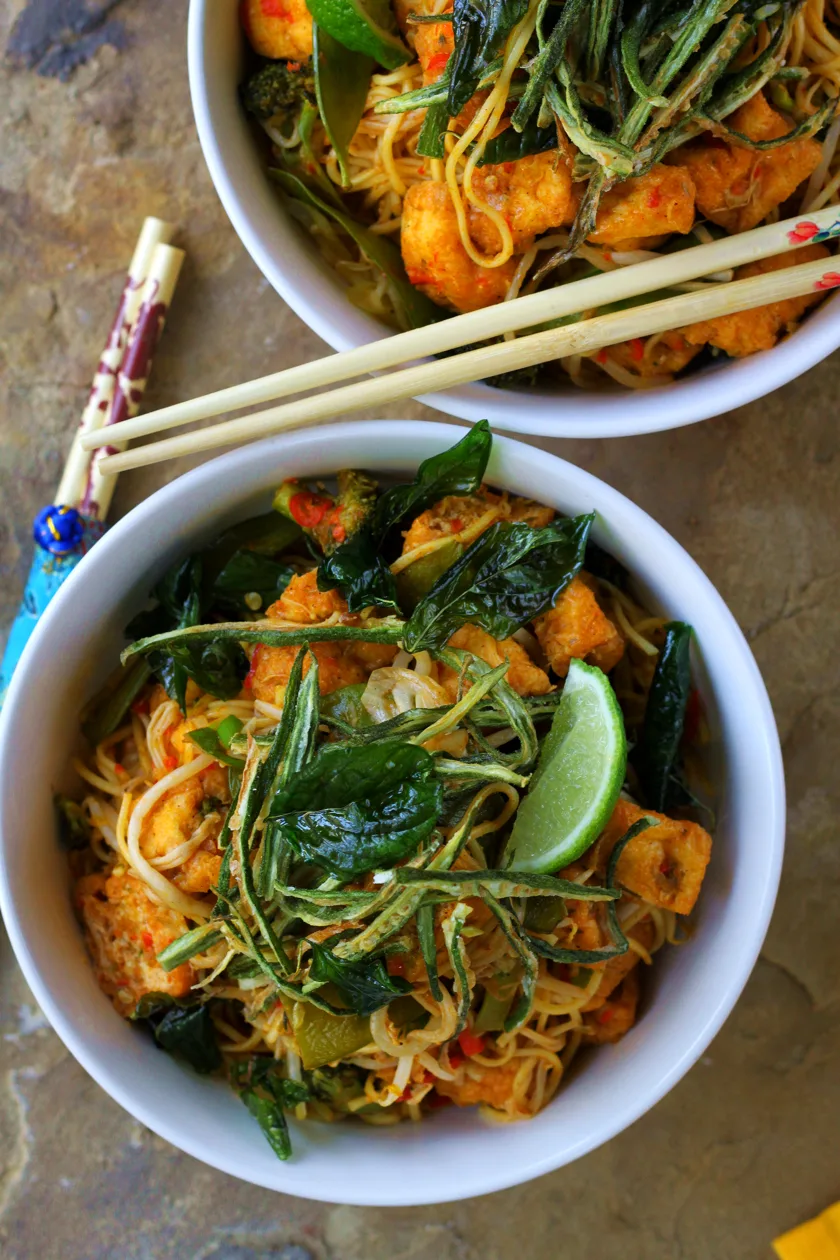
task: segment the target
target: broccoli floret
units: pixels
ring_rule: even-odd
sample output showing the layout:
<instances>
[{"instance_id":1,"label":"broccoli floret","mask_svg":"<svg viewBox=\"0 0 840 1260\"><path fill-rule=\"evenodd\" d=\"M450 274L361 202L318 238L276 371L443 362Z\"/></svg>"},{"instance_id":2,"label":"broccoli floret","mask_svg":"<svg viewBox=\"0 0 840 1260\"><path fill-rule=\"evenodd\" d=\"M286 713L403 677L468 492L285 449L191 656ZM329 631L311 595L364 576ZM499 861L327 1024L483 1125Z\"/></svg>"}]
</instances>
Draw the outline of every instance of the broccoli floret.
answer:
<instances>
[{"instance_id":1,"label":"broccoli floret","mask_svg":"<svg viewBox=\"0 0 840 1260\"><path fill-rule=\"evenodd\" d=\"M244 83L240 90L245 109L258 119L264 121L297 108L305 101L314 103L316 98L312 62L310 58L304 62L279 60L267 62Z\"/></svg>"}]
</instances>

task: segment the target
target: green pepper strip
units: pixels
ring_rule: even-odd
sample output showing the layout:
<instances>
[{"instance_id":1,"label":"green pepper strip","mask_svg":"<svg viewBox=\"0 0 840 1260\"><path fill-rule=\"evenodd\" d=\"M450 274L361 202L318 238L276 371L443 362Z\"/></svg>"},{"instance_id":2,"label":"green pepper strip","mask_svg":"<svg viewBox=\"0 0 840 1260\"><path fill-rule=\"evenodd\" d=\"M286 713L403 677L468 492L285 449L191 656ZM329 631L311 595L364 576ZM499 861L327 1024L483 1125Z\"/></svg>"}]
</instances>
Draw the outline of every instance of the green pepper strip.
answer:
<instances>
[{"instance_id":1,"label":"green pepper strip","mask_svg":"<svg viewBox=\"0 0 840 1260\"><path fill-rule=\"evenodd\" d=\"M434 999L440 1003L442 997L442 990L438 976L437 963L437 953L434 928L434 907L427 902L419 907L416 914L416 923L421 951L425 964L430 991Z\"/></svg>"}]
</instances>

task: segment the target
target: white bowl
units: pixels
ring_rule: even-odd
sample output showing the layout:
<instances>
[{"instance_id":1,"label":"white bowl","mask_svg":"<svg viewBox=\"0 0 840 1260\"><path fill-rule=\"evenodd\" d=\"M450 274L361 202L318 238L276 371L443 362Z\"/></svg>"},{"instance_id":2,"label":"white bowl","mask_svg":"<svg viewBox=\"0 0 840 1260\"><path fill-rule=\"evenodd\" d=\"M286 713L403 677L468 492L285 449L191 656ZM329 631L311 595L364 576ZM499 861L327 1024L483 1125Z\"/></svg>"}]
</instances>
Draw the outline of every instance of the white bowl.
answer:
<instances>
[{"instance_id":1,"label":"white bowl","mask_svg":"<svg viewBox=\"0 0 840 1260\"><path fill-rule=\"evenodd\" d=\"M510 439L496 439L487 480L574 514L597 510L596 540L629 568L651 605L696 627L700 685L715 729L713 752L720 792L715 846L692 940L682 948L664 950L648 977L643 1015L623 1042L590 1054L547 1109L530 1122L490 1126L470 1110L449 1109L420 1124L378 1130L357 1124L294 1126L294 1159L285 1165L276 1160L248 1112L224 1083L197 1076L155 1048L150 1039L120 1018L98 988L72 911L64 857L57 847L51 797L74 743L78 707L112 667L123 641L122 629L167 566L235 521L268 508L273 487L284 477L329 474L339 465L365 467L381 473L412 474L421 460L451 445L457 434L450 425L384 420L292 434L235 451L198 468L160 490L113 527L73 573L44 615L14 675L0 727L0 904L16 955L38 1002L62 1040L97 1082L141 1122L194 1157L250 1182L305 1197L356 1204L407 1205L464 1198L511 1186L561 1166L612 1138L661 1098L695 1062L728 1016L755 963L773 907L783 850L784 788L778 737L765 688L746 642L719 595L685 551L636 505L577 467Z\"/></svg>"},{"instance_id":2,"label":"white bowl","mask_svg":"<svg viewBox=\"0 0 840 1260\"><path fill-rule=\"evenodd\" d=\"M239 237L263 274L294 311L335 350L349 349L387 336L387 328L351 304L339 280L284 209L280 194L265 175L265 160L237 98L245 51L237 15L237 0L191 0L189 12L189 73L192 101L200 142L216 190ZM726 360L666 386L636 391L613 388L582 391L572 387L555 393L493 389L481 383L423 397L430 406L472 422L486 417L497 430L570 438L618 437L675 428L715 416L764 396L800 375L840 346L840 296L834 296L809 318L795 334L772 350L741 360Z\"/></svg>"}]
</instances>

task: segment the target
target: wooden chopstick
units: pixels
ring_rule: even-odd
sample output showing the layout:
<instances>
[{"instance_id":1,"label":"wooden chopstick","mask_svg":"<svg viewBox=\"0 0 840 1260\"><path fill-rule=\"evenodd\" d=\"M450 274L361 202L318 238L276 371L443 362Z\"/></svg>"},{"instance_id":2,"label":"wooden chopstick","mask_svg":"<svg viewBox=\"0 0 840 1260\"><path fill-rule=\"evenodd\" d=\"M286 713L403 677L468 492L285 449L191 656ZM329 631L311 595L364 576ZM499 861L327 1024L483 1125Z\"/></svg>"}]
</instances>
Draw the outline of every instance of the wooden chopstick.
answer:
<instances>
[{"instance_id":1,"label":"wooden chopstick","mask_svg":"<svg viewBox=\"0 0 840 1260\"><path fill-rule=\"evenodd\" d=\"M828 289L840 284L840 274L830 270L830 260L820 260L696 291L559 328L555 328L345 386L293 402L106 457L102 462L103 471L114 473L221 446L237 444L297 427L330 419L337 414L389 403L574 354L587 354L604 347L783 300Z\"/></svg>"},{"instance_id":2,"label":"wooden chopstick","mask_svg":"<svg viewBox=\"0 0 840 1260\"><path fill-rule=\"evenodd\" d=\"M94 433L82 436L83 448L131 439L315 388L320 389L363 374L385 370L525 328L710 275L800 247L818 231L838 236L836 206L813 213L803 234L801 219L792 219L610 271L401 334L386 336L382 340L167 407L123 423L106 436Z\"/></svg>"}]
</instances>

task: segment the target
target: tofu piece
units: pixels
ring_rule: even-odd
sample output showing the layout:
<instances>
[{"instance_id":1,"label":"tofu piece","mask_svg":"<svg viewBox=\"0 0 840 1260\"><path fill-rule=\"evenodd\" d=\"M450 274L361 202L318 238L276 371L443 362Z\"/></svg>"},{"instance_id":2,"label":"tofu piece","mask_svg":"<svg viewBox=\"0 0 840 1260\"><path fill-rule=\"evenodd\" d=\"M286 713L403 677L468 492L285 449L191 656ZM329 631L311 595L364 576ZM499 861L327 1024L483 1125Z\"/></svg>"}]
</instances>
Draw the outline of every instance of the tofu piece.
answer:
<instances>
[{"instance_id":1,"label":"tofu piece","mask_svg":"<svg viewBox=\"0 0 840 1260\"><path fill-rule=\"evenodd\" d=\"M372 670L390 664L398 650L395 646L380 644L324 642L311 644L310 650L319 664L319 693L326 694L347 685L366 682ZM267 618L304 625L319 623L336 614L346 625L358 625L361 619L348 611L346 602L338 591L320 592L317 587L317 575L314 569L293 579L280 597L267 611ZM282 691L287 683L300 647L271 647L260 644L253 651L246 686L255 698L271 704L282 703ZM304 673L309 669L308 658L304 666Z\"/></svg>"},{"instance_id":2,"label":"tofu piece","mask_svg":"<svg viewBox=\"0 0 840 1260\"><path fill-rule=\"evenodd\" d=\"M619 858L616 869L616 880L632 894L653 905L684 915L691 912L697 900L711 855L712 837L699 824L689 821L674 820L661 813L643 809L631 801L620 798L604 831L597 842L597 864L605 862L617 842L635 822L647 815L660 819L659 824L646 830L628 842Z\"/></svg>"},{"instance_id":3,"label":"tofu piece","mask_svg":"<svg viewBox=\"0 0 840 1260\"><path fill-rule=\"evenodd\" d=\"M636 1019L640 988L638 970L634 968L625 976L617 990L596 1010L583 1014L583 1035L588 1044L605 1044L618 1042L632 1027Z\"/></svg>"},{"instance_id":4,"label":"tofu piece","mask_svg":"<svg viewBox=\"0 0 840 1260\"><path fill-rule=\"evenodd\" d=\"M825 294L819 291L811 294L783 300L742 312L696 323L680 330L689 345L701 346L707 343L717 347L733 357L743 357L775 346L781 335L792 330L808 309L820 301ZM738 269L736 278L746 278L831 256L825 245L815 244L746 265Z\"/></svg>"},{"instance_id":5,"label":"tofu piece","mask_svg":"<svg viewBox=\"0 0 840 1260\"><path fill-rule=\"evenodd\" d=\"M478 167L474 173L472 183L474 193L503 216L511 232L515 252L520 253L529 248L536 237L550 229L573 222L578 200L573 196L571 170L565 157L558 149L542 153L524 157L515 161ZM492 255L499 251L501 242L498 230L487 215L470 206L468 213L468 224L471 237L485 254Z\"/></svg>"},{"instance_id":6,"label":"tofu piece","mask_svg":"<svg viewBox=\"0 0 840 1260\"><path fill-rule=\"evenodd\" d=\"M133 1013L139 1000L147 993L162 992L175 997L185 997L194 982L194 971L188 963L166 973L155 960L157 954L189 929L185 916L152 902L140 880L129 872L108 875L99 874L85 876L76 883L75 897L99 984L120 1014L127 1017Z\"/></svg>"},{"instance_id":7,"label":"tofu piece","mask_svg":"<svg viewBox=\"0 0 840 1260\"><path fill-rule=\"evenodd\" d=\"M241 0L240 13L242 24L249 41L257 54L271 59L305 60L312 56L313 50L312 18L304 0Z\"/></svg>"},{"instance_id":8,"label":"tofu piece","mask_svg":"<svg viewBox=\"0 0 840 1260\"><path fill-rule=\"evenodd\" d=\"M449 641L449 646L470 652L494 668L507 659L510 665L506 679L510 686L521 696L545 695L553 689L546 672L533 662L522 645L512 638L498 641L478 626L468 624L461 627ZM457 698L458 676L455 671L445 668L441 670L441 683L450 695L453 701Z\"/></svg>"},{"instance_id":9,"label":"tofu piece","mask_svg":"<svg viewBox=\"0 0 840 1260\"><path fill-rule=\"evenodd\" d=\"M512 1096L515 1079L521 1065L521 1060L514 1059L498 1067L488 1067L476 1064L467 1066L464 1080L460 1083L436 1079L435 1086L437 1093L449 1098L458 1106L469 1106L479 1104L484 1104L502 1111Z\"/></svg>"},{"instance_id":10,"label":"tofu piece","mask_svg":"<svg viewBox=\"0 0 840 1260\"><path fill-rule=\"evenodd\" d=\"M611 347L609 354L618 364L646 379L679 375L702 350L702 344L691 344L682 332L670 331L652 338L638 339Z\"/></svg>"},{"instance_id":11,"label":"tofu piece","mask_svg":"<svg viewBox=\"0 0 840 1260\"><path fill-rule=\"evenodd\" d=\"M483 488L480 493L470 496L447 496L414 519L405 534L402 554L406 554L425 544L459 533L473 525L493 507L498 509L498 519L524 522L534 527L542 527L554 520L555 512L551 508L517 496L500 495ZM487 527L496 522L489 520Z\"/></svg>"},{"instance_id":12,"label":"tofu piece","mask_svg":"<svg viewBox=\"0 0 840 1260\"><path fill-rule=\"evenodd\" d=\"M733 233L749 230L758 224L774 209L787 199L813 172L821 158L821 146L815 139L805 138L792 141L775 149L758 151L721 138L708 136L699 138L674 151L671 159L688 171L695 184L697 207L700 214ZM777 139L792 130L793 124L770 106L760 91L725 120L727 127L756 141Z\"/></svg>"},{"instance_id":13,"label":"tofu piece","mask_svg":"<svg viewBox=\"0 0 840 1260\"><path fill-rule=\"evenodd\" d=\"M574 578L561 594L552 609L535 619L534 632L553 671L560 677L566 677L572 659L582 659L608 673L624 655L624 640L617 626L603 613L592 587L582 574Z\"/></svg>"},{"instance_id":14,"label":"tofu piece","mask_svg":"<svg viewBox=\"0 0 840 1260\"><path fill-rule=\"evenodd\" d=\"M592 243L623 248L643 248L651 244L650 238L670 235L674 233L685 234L692 230L695 218L695 186L690 172L683 167L658 165L644 175L629 179L613 187L602 197L596 219L595 230L588 238Z\"/></svg>"},{"instance_id":15,"label":"tofu piece","mask_svg":"<svg viewBox=\"0 0 840 1260\"><path fill-rule=\"evenodd\" d=\"M461 241L455 209L446 184L427 181L409 187L403 205L401 239L402 256L409 280L436 303L463 312L481 309L504 299L515 273L516 261L513 257L500 267L483 267L471 259Z\"/></svg>"}]
</instances>

